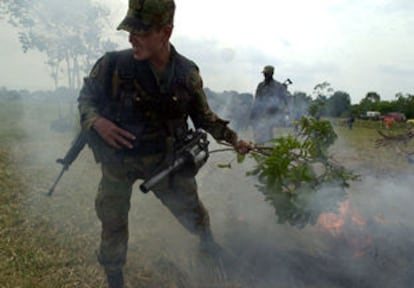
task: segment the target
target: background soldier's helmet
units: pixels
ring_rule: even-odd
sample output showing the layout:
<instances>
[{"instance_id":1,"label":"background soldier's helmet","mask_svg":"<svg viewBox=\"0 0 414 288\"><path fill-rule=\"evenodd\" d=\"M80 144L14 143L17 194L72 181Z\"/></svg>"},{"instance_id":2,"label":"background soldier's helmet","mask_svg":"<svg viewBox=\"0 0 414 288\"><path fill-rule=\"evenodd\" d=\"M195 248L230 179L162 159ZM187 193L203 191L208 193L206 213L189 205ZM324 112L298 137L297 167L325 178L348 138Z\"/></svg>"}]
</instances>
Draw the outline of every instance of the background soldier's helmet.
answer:
<instances>
[{"instance_id":1,"label":"background soldier's helmet","mask_svg":"<svg viewBox=\"0 0 414 288\"><path fill-rule=\"evenodd\" d=\"M266 66L265 66L262 72L263 73L269 74L273 74L274 72L274 67L269 65L268 65Z\"/></svg>"},{"instance_id":2,"label":"background soldier's helmet","mask_svg":"<svg viewBox=\"0 0 414 288\"><path fill-rule=\"evenodd\" d=\"M174 0L129 0L129 8L127 14L121 23L117 28L117 30L124 30L138 34L149 30L153 28L157 28L169 24L173 24L174 15L175 9L175 5Z\"/></svg>"}]
</instances>

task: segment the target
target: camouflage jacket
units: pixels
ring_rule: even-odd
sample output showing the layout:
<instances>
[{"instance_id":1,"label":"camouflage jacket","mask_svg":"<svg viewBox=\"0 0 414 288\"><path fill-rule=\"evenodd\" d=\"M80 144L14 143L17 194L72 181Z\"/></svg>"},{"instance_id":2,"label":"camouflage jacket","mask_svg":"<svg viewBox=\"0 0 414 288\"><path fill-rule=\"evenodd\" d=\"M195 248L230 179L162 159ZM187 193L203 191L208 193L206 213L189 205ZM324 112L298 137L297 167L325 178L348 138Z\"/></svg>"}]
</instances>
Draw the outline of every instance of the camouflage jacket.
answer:
<instances>
[{"instance_id":1,"label":"camouflage jacket","mask_svg":"<svg viewBox=\"0 0 414 288\"><path fill-rule=\"evenodd\" d=\"M138 140L143 139L152 139L157 142L170 133L167 126L187 130L187 120L189 116L195 127L204 129L217 140L222 140L234 144L237 140L237 134L227 127L228 121L223 120L210 110L204 90L198 68L195 63L181 55L171 46L170 60L164 75L158 75L152 68L148 61L138 61L134 59L132 49L107 53L97 61L89 76L85 80L78 101L82 128L93 131L92 124L97 117L101 116L109 119L124 129L136 135Z\"/></svg>"}]
</instances>

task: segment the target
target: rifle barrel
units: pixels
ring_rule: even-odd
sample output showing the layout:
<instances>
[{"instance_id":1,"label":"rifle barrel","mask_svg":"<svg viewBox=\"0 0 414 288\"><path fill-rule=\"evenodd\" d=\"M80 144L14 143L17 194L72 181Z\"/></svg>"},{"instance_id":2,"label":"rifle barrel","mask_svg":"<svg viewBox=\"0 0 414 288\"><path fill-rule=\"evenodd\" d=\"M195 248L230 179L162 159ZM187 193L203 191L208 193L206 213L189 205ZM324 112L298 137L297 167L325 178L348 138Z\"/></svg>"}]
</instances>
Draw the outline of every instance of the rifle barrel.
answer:
<instances>
[{"instance_id":1,"label":"rifle barrel","mask_svg":"<svg viewBox=\"0 0 414 288\"><path fill-rule=\"evenodd\" d=\"M60 173L56 179L54 183L50 189L49 190L47 194L47 196L52 196L53 193L55 188L60 180L64 173L68 168L66 165L64 165Z\"/></svg>"},{"instance_id":2,"label":"rifle barrel","mask_svg":"<svg viewBox=\"0 0 414 288\"><path fill-rule=\"evenodd\" d=\"M63 167L60 173L52 186L46 195L50 197L53 193L56 186L60 180L66 170L68 170L70 166L77 157L86 144L87 142L87 135L85 130L81 130L78 134L75 139L72 143L72 145L68 151L63 159L61 158L57 159L56 162L63 165Z\"/></svg>"}]
</instances>

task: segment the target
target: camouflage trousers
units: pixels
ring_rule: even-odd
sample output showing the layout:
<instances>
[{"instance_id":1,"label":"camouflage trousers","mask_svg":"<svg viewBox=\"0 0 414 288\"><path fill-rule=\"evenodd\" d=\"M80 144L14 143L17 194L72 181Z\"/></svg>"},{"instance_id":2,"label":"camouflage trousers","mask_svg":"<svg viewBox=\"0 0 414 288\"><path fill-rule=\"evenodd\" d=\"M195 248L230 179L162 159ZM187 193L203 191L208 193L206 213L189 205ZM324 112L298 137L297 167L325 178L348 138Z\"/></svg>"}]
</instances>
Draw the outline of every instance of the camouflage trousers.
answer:
<instances>
[{"instance_id":1,"label":"camouflage trousers","mask_svg":"<svg viewBox=\"0 0 414 288\"><path fill-rule=\"evenodd\" d=\"M254 139L255 143L262 144L267 142L275 137L273 131L275 127L279 127L283 125L284 120L282 115L276 113L272 115L265 115L259 118L257 118L252 122L252 126L254 135Z\"/></svg>"},{"instance_id":2,"label":"camouflage trousers","mask_svg":"<svg viewBox=\"0 0 414 288\"><path fill-rule=\"evenodd\" d=\"M95 204L97 215L101 222L102 226L101 241L98 253L98 261L108 270L117 270L122 268L126 262L126 258L128 237L128 215L133 184L138 179L144 179L162 160L162 155L151 155L153 156L136 157L125 159L124 163L106 164L102 164L102 178L99 186ZM178 172L171 177L168 177L154 187L153 192L158 199L166 206L183 226L192 233L201 236L205 233L210 233L210 226L208 213L198 197L197 189L197 185L194 177L182 172Z\"/></svg>"}]
</instances>

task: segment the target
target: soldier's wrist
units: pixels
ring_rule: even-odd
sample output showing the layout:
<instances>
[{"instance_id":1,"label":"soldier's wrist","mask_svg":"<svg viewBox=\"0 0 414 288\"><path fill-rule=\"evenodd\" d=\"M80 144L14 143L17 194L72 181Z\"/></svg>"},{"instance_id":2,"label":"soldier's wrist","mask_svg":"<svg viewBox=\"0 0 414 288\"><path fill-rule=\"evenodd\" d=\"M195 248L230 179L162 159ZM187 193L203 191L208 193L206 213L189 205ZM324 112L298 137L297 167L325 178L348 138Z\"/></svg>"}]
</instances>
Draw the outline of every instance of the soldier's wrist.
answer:
<instances>
[{"instance_id":1,"label":"soldier's wrist","mask_svg":"<svg viewBox=\"0 0 414 288\"><path fill-rule=\"evenodd\" d=\"M94 115L90 115L86 117L87 116L83 117L82 116L81 114L81 125L83 129L88 130L92 130L94 128L94 124L96 120L97 117Z\"/></svg>"},{"instance_id":2,"label":"soldier's wrist","mask_svg":"<svg viewBox=\"0 0 414 288\"><path fill-rule=\"evenodd\" d=\"M92 121L91 128L91 129L95 129L96 131L96 129L99 125L99 123L102 119L102 117L98 115L97 115L95 116L94 117Z\"/></svg>"},{"instance_id":3,"label":"soldier's wrist","mask_svg":"<svg viewBox=\"0 0 414 288\"><path fill-rule=\"evenodd\" d=\"M229 142L232 146L237 147L239 141L238 139L238 135L236 134L234 134L230 140Z\"/></svg>"}]
</instances>

